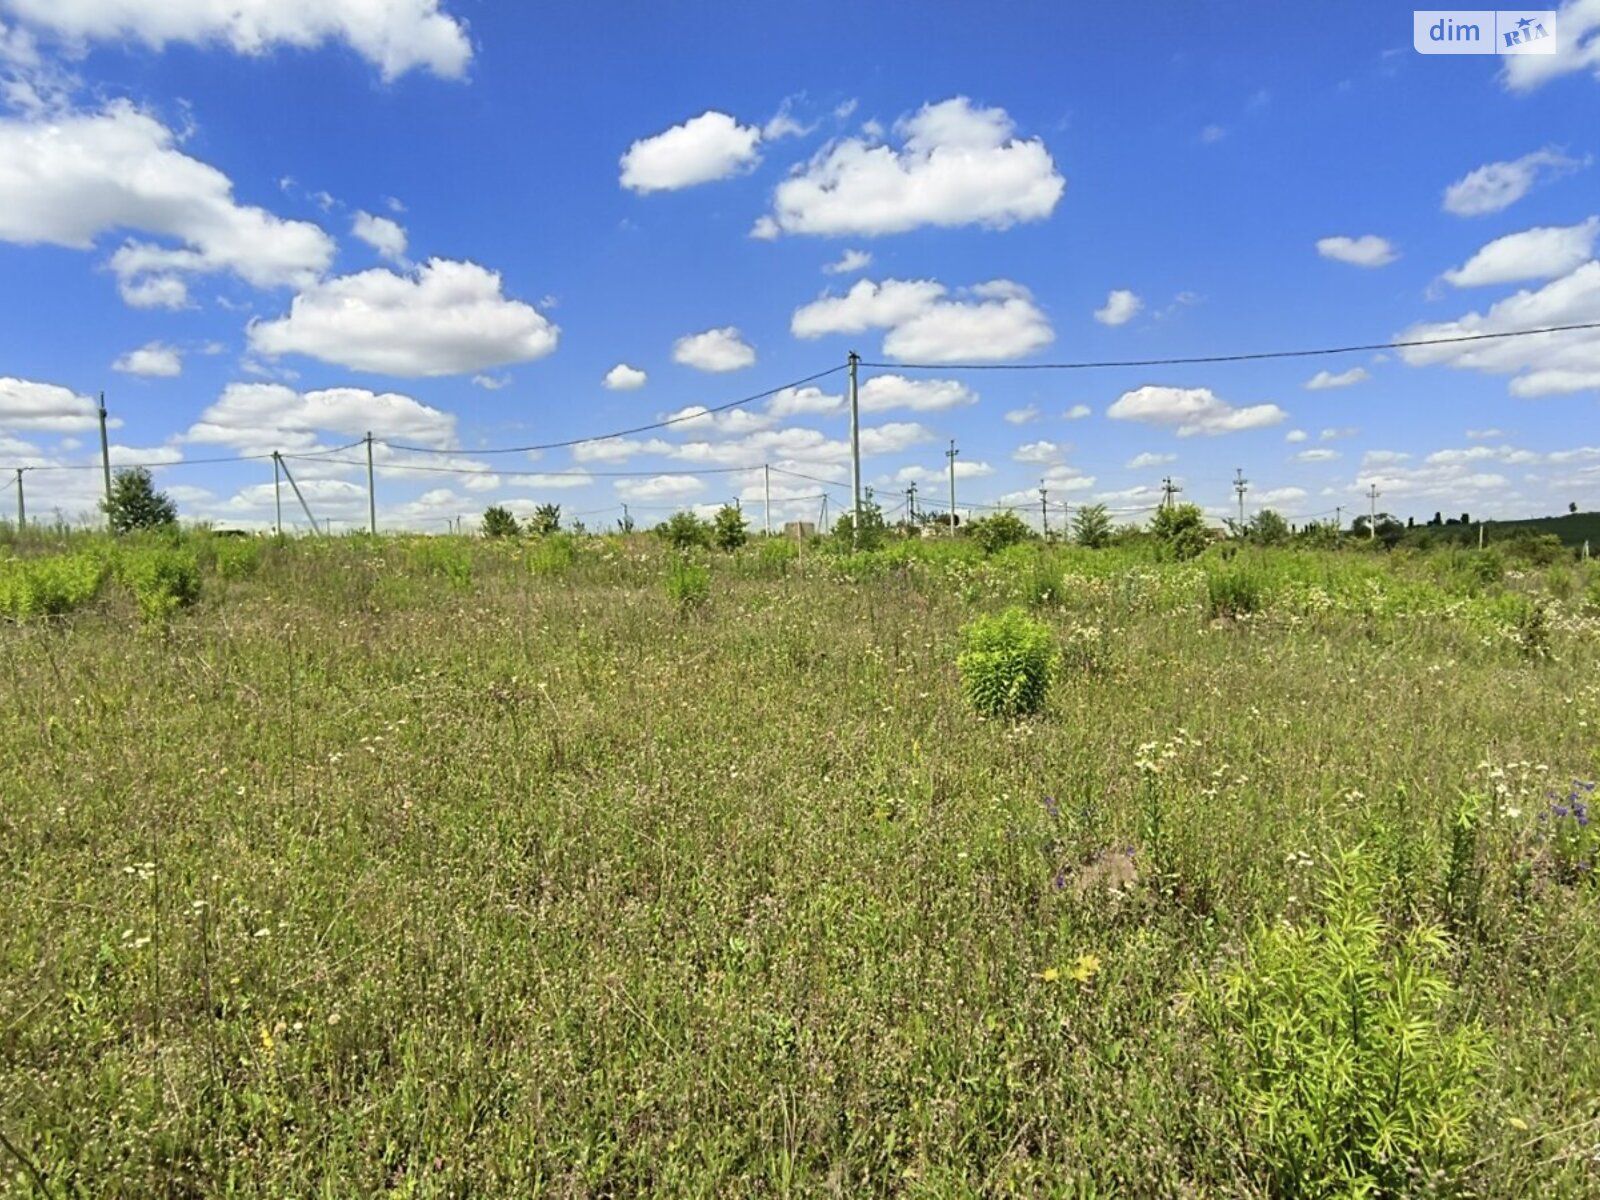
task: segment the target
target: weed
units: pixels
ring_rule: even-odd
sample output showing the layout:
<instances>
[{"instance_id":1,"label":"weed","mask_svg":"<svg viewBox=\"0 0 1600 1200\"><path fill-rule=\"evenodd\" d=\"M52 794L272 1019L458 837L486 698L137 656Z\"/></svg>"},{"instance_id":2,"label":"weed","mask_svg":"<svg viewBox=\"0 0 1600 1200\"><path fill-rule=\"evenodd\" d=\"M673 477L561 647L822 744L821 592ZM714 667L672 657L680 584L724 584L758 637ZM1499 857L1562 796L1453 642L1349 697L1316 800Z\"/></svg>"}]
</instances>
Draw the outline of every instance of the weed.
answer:
<instances>
[{"instance_id":1,"label":"weed","mask_svg":"<svg viewBox=\"0 0 1600 1200\"><path fill-rule=\"evenodd\" d=\"M1049 627L1027 615L1021 608L1011 608L999 614L978 618L962 631L962 650L957 659L964 695L975 710L988 717L1013 717L1037 712L1044 704L1058 656Z\"/></svg>"}]
</instances>

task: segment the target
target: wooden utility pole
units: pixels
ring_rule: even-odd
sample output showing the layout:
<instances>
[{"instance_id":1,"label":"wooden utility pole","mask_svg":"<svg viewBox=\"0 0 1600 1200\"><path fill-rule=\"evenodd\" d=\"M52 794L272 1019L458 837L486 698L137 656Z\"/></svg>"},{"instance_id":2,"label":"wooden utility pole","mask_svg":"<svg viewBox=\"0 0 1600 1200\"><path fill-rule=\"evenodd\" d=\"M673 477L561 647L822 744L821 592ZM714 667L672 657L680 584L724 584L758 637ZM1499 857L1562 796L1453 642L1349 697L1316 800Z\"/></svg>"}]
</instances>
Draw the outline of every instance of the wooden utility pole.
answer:
<instances>
[{"instance_id":1,"label":"wooden utility pole","mask_svg":"<svg viewBox=\"0 0 1600 1200\"><path fill-rule=\"evenodd\" d=\"M1042 533L1048 539L1049 531L1047 497L1048 492L1044 480L1041 480L1039 491L1041 502Z\"/></svg>"},{"instance_id":2,"label":"wooden utility pole","mask_svg":"<svg viewBox=\"0 0 1600 1200\"><path fill-rule=\"evenodd\" d=\"M275 532L278 537L282 537L281 490L281 475L278 454L275 450L273 454L274 476L275 524Z\"/></svg>"},{"instance_id":3,"label":"wooden utility pole","mask_svg":"<svg viewBox=\"0 0 1600 1200\"><path fill-rule=\"evenodd\" d=\"M1173 506L1176 495L1182 491L1182 487L1174 483L1170 476L1164 478L1162 484L1163 495L1162 508L1168 508Z\"/></svg>"},{"instance_id":4,"label":"wooden utility pole","mask_svg":"<svg viewBox=\"0 0 1600 1200\"><path fill-rule=\"evenodd\" d=\"M1370 511L1369 516L1369 540L1375 540L1376 512L1376 500L1380 494L1375 482L1369 486Z\"/></svg>"},{"instance_id":5,"label":"wooden utility pole","mask_svg":"<svg viewBox=\"0 0 1600 1200\"><path fill-rule=\"evenodd\" d=\"M23 478L24 468L18 467L16 471L16 477L18 525L19 532L26 527L26 513L24 491L24 482Z\"/></svg>"},{"instance_id":6,"label":"wooden utility pole","mask_svg":"<svg viewBox=\"0 0 1600 1200\"><path fill-rule=\"evenodd\" d=\"M313 534L318 532L317 522L297 484L283 459L282 454L274 450L274 460L288 481L308 520Z\"/></svg>"},{"instance_id":7,"label":"wooden utility pole","mask_svg":"<svg viewBox=\"0 0 1600 1200\"><path fill-rule=\"evenodd\" d=\"M849 373L850 424L853 490L853 518L852 539L853 545L859 545L862 525L862 499L858 375L859 354L852 350L848 357Z\"/></svg>"},{"instance_id":8,"label":"wooden utility pole","mask_svg":"<svg viewBox=\"0 0 1600 1200\"><path fill-rule=\"evenodd\" d=\"M959 453L954 440L950 439L950 449L945 453L949 463L948 475L949 481L949 532L954 537L956 526L956 494L955 469L956 459Z\"/></svg>"},{"instance_id":9,"label":"wooden utility pole","mask_svg":"<svg viewBox=\"0 0 1600 1200\"><path fill-rule=\"evenodd\" d=\"M1236 468L1236 479L1234 483L1234 488L1237 494L1238 504L1240 535L1242 536L1245 523L1245 498L1248 482L1243 476L1241 468Z\"/></svg>"},{"instance_id":10,"label":"wooden utility pole","mask_svg":"<svg viewBox=\"0 0 1600 1200\"><path fill-rule=\"evenodd\" d=\"M772 532L771 515L770 476L770 464L763 464L764 476L764 520L766 536L770 537Z\"/></svg>"}]
</instances>

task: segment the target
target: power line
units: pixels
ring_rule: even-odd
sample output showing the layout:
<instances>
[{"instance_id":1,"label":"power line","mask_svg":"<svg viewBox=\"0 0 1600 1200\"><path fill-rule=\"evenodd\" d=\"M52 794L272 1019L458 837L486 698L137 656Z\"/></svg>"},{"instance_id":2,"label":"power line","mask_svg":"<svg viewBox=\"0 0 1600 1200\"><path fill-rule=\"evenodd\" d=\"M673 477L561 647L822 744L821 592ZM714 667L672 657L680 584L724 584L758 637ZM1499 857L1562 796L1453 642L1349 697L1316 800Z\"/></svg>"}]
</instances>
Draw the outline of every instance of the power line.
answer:
<instances>
[{"instance_id":1,"label":"power line","mask_svg":"<svg viewBox=\"0 0 1600 1200\"><path fill-rule=\"evenodd\" d=\"M224 464L261 461L270 461L274 456L272 452L262 454L244 455L136 463L112 463L113 469L154 469L187 466ZM343 446L282 456L286 458L322 460L328 455L342 452L363 444L363 439ZM49 464L28 466L23 469L31 471L102 470L102 463L96 462L85 464Z\"/></svg>"},{"instance_id":2,"label":"power line","mask_svg":"<svg viewBox=\"0 0 1600 1200\"><path fill-rule=\"evenodd\" d=\"M1211 364L1335 355L1514 338L1566 332L1600 329L1600 322L1588 322L1521 330L1463 335L1433 339L1407 340L1304 349L1134 360L1106 360L1046 363L903 363L861 362L861 366L876 369L903 370L1075 370Z\"/></svg>"},{"instance_id":3,"label":"power line","mask_svg":"<svg viewBox=\"0 0 1600 1200\"><path fill-rule=\"evenodd\" d=\"M696 420L774 396L781 392L798 387L846 370L848 364L842 364L791 382L715 406L649 424L612 432L548 443L523 446L473 450L467 453L482 455L521 453L568 448L585 443L626 437ZM391 449L430 454L464 453L458 450L443 450L385 442Z\"/></svg>"},{"instance_id":4,"label":"power line","mask_svg":"<svg viewBox=\"0 0 1600 1200\"><path fill-rule=\"evenodd\" d=\"M744 473L759 469L759 465L751 467L706 468L691 470L587 471L520 469L503 469L490 466L452 467L392 462L377 462L375 471L395 470L458 475L492 475L513 477L600 478L633 478ZM359 467L365 465L364 461L339 459L320 458L315 460L339 465ZM295 460L303 456L284 453L281 458Z\"/></svg>"}]
</instances>

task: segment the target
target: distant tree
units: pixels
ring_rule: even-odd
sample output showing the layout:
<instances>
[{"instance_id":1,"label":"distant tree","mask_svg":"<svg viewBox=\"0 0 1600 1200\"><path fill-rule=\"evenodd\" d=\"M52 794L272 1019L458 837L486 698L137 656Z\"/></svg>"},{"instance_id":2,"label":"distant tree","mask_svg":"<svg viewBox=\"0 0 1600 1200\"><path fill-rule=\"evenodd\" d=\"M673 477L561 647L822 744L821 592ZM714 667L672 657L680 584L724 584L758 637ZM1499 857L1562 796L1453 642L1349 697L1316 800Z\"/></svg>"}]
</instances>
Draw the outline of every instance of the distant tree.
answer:
<instances>
[{"instance_id":1,"label":"distant tree","mask_svg":"<svg viewBox=\"0 0 1600 1200\"><path fill-rule=\"evenodd\" d=\"M519 524L511 511L500 504L486 508L482 518L482 531L484 536L492 538L515 537L520 531Z\"/></svg>"},{"instance_id":2,"label":"distant tree","mask_svg":"<svg viewBox=\"0 0 1600 1200\"><path fill-rule=\"evenodd\" d=\"M1282 545L1290 539L1292 532L1288 523L1280 514L1270 509L1263 509L1249 520L1247 527L1248 535L1252 541L1264 546Z\"/></svg>"},{"instance_id":3,"label":"distant tree","mask_svg":"<svg viewBox=\"0 0 1600 1200\"><path fill-rule=\"evenodd\" d=\"M635 523L631 515L625 513L623 517L617 522L618 532L622 534L632 534L635 530Z\"/></svg>"},{"instance_id":4,"label":"distant tree","mask_svg":"<svg viewBox=\"0 0 1600 1200\"><path fill-rule=\"evenodd\" d=\"M1460 525L1467 525L1471 524L1469 514L1465 512L1461 514L1460 521Z\"/></svg>"},{"instance_id":5,"label":"distant tree","mask_svg":"<svg viewBox=\"0 0 1600 1200\"><path fill-rule=\"evenodd\" d=\"M748 542L748 525L740 509L732 504L725 504L716 513L712 523L711 538L717 547L726 551L734 551Z\"/></svg>"},{"instance_id":6,"label":"distant tree","mask_svg":"<svg viewBox=\"0 0 1600 1200\"><path fill-rule=\"evenodd\" d=\"M1576 514L1578 511L1578 504L1575 502L1569 502L1568 510L1570 514Z\"/></svg>"},{"instance_id":7,"label":"distant tree","mask_svg":"<svg viewBox=\"0 0 1600 1200\"><path fill-rule=\"evenodd\" d=\"M870 500L864 500L862 506L862 519L859 539L854 530L854 511L846 510L836 519L832 531L832 538L841 545L862 550L874 550L881 547L885 539L887 528L880 506Z\"/></svg>"},{"instance_id":8,"label":"distant tree","mask_svg":"<svg viewBox=\"0 0 1600 1200\"><path fill-rule=\"evenodd\" d=\"M559 532L561 523L560 506L555 504L542 504L537 507L527 523L527 531L537 536L544 536Z\"/></svg>"},{"instance_id":9,"label":"distant tree","mask_svg":"<svg viewBox=\"0 0 1600 1200\"><path fill-rule=\"evenodd\" d=\"M973 522L968 526L967 533L981 548L985 554L993 554L1010 546L1018 544L1032 536L1031 530L1014 511L1007 509Z\"/></svg>"},{"instance_id":10,"label":"distant tree","mask_svg":"<svg viewBox=\"0 0 1600 1200\"><path fill-rule=\"evenodd\" d=\"M1159 557L1183 562L1197 556L1209 545L1210 537L1201 508L1194 504L1177 504L1160 507L1151 524L1151 531L1157 540Z\"/></svg>"},{"instance_id":11,"label":"distant tree","mask_svg":"<svg viewBox=\"0 0 1600 1200\"><path fill-rule=\"evenodd\" d=\"M1073 540L1080 545L1094 550L1107 546L1112 540L1112 523L1107 510L1103 504L1081 505L1073 518L1072 527Z\"/></svg>"},{"instance_id":12,"label":"distant tree","mask_svg":"<svg viewBox=\"0 0 1600 1200\"><path fill-rule=\"evenodd\" d=\"M100 509L108 515L112 530L117 533L166 527L177 523L176 504L163 492L155 491L150 471L142 467L117 470L113 479L110 496L101 502Z\"/></svg>"},{"instance_id":13,"label":"distant tree","mask_svg":"<svg viewBox=\"0 0 1600 1200\"><path fill-rule=\"evenodd\" d=\"M711 527L694 513L686 510L675 513L667 520L656 528L656 532L675 548L681 551L710 545Z\"/></svg>"}]
</instances>

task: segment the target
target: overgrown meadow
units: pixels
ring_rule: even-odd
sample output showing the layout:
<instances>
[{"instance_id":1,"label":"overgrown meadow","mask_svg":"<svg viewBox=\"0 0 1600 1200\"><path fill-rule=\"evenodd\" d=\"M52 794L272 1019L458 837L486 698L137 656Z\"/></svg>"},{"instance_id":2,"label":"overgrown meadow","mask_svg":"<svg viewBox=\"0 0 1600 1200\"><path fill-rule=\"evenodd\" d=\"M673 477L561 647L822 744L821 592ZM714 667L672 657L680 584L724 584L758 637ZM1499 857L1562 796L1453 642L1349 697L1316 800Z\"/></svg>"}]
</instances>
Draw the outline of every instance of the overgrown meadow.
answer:
<instances>
[{"instance_id":1,"label":"overgrown meadow","mask_svg":"<svg viewBox=\"0 0 1600 1200\"><path fill-rule=\"evenodd\" d=\"M1213 548L1179 563L1151 549L908 543L858 555L776 541L681 556L656 537L250 539L33 535L0 548L0 1195L83 1196L1591 1196L1600 1191L1600 956L1589 787L1600 772L1600 575L1570 558L1538 565L1489 553Z\"/></svg>"}]
</instances>

